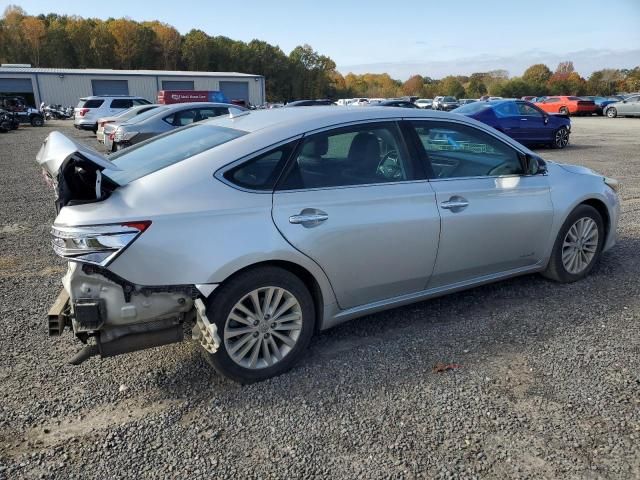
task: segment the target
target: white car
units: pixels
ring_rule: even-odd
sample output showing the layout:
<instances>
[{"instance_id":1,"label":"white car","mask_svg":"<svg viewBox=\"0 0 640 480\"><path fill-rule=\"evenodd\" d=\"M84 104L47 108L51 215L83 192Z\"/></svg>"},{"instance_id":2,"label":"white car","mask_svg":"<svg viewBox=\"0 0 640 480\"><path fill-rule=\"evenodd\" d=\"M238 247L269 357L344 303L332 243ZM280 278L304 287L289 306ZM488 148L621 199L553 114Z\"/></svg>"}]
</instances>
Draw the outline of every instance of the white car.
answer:
<instances>
[{"instance_id":1,"label":"white car","mask_svg":"<svg viewBox=\"0 0 640 480\"><path fill-rule=\"evenodd\" d=\"M122 96L100 95L80 98L78 105L74 108L74 127L83 130L90 130L97 134L98 126L97 122L99 118L111 116L134 106L151 104L152 103L142 97L132 96Z\"/></svg>"},{"instance_id":2,"label":"white car","mask_svg":"<svg viewBox=\"0 0 640 480\"><path fill-rule=\"evenodd\" d=\"M420 107L418 108L428 109L432 108L433 103L433 99L419 99L414 102L416 106Z\"/></svg>"},{"instance_id":3,"label":"white car","mask_svg":"<svg viewBox=\"0 0 640 480\"><path fill-rule=\"evenodd\" d=\"M353 101L348 105L355 106L362 106L369 105L369 100L365 98L355 98L357 99L353 99Z\"/></svg>"},{"instance_id":4,"label":"white car","mask_svg":"<svg viewBox=\"0 0 640 480\"><path fill-rule=\"evenodd\" d=\"M97 120L98 128L96 134L97 141L100 143L104 143L104 132L106 124L115 124L122 123L138 115L155 108L159 105L155 104L150 104L148 105L139 105L123 111L113 116L100 118Z\"/></svg>"},{"instance_id":5,"label":"white car","mask_svg":"<svg viewBox=\"0 0 640 480\"><path fill-rule=\"evenodd\" d=\"M432 102L432 107L430 107L434 110L438 110L439 108L440 103L444 97L445 96L435 96Z\"/></svg>"}]
</instances>

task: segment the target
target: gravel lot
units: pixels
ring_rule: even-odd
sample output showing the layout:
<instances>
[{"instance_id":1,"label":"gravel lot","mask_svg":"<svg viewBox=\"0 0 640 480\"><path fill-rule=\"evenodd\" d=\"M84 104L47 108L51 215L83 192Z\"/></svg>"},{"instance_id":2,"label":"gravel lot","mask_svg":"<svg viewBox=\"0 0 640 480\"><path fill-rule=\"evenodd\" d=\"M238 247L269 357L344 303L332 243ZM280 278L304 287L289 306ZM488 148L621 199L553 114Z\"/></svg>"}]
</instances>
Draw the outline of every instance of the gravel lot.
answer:
<instances>
[{"instance_id":1,"label":"gravel lot","mask_svg":"<svg viewBox=\"0 0 640 480\"><path fill-rule=\"evenodd\" d=\"M65 363L80 347L70 334L57 338L48 338L45 313L58 293L64 265L49 248L48 228L55 215L50 192L33 160L42 141L54 127L93 143L89 134L75 131L67 121L41 128L26 127L0 136L0 479L31 478L333 478L640 478L640 168L640 119L575 118L570 146L565 151L541 150L542 157L585 165L622 181L623 210L617 247L606 254L588 279L572 285L557 285L534 274L353 321L317 336L305 360L290 373L260 384L242 387L219 378L202 361L196 344L189 342L105 360L92 359L75 368ZM462 367L442 374L431 371L436 362L456 362Z\"/></svg>"}]
</instances>

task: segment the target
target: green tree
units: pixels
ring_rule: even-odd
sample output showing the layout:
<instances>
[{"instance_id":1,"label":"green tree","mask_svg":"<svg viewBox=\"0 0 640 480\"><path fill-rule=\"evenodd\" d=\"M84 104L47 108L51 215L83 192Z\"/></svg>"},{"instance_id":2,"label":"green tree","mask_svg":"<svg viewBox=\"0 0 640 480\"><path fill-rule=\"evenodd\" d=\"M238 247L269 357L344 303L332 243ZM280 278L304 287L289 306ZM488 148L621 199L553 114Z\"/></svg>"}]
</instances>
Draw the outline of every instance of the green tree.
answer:
<instances>
[{"instance_id":1,"label":"green tree","mask_svg":"<svg viewBox=\"0 0 640 480\"><path fill-rule=\"evenodd\" d=\"M465 94L471 98L479 98L487 93L487 89L484 83L478 78L471 77L469 82L465 89L466 93Z\"/></svg>"},{"instance_id":2,"label":"green tree","mask_svg":"<svg viewBox=\"0 0 640 480\"><path fill-rule=\"evenodd\" d=\"M549 80L552 74L551 70L544 64L534 64L527 68L523 74L522 77L523 80L531 85L540 86L545 85Z\"/></svg>"},{"instance_id":3,"label":"green tree","mask_svg":"<svg viewBox=\"0 0 640 480\"><path fill-rule=\"evenodd\" d=\"M460 81L454 76L447 76L441 80L440 86L440 90L441 94L446 95L453 96L457 98L461 98L465 96L465 91L464 87Z\"/></svg>"},{"instance_id":4,"label":"green tree","mask_svg":"<svg viewBox=\"0 0 640 480\"><path fill-rule=\"evenodd\" d=\"M209 61L209 38L207 34L201 30L193 29L185 35L183 40L181 49L183 62L186 68L191 71L205 71L208 69Z\"/></svg>"}]
</instances>

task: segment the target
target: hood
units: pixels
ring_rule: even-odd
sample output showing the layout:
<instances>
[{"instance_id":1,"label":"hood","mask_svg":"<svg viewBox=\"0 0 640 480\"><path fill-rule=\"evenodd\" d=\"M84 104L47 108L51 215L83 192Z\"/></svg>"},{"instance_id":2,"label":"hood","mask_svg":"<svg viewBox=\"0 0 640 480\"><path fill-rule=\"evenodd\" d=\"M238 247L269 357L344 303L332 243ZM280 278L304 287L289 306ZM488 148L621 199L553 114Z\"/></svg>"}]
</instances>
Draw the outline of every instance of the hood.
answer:
<instances>
[{"instance_id":1,"label":"hood","mask_svg":"<svg viewBox=\"0 0 640 480\"><path fill-rule=\"evenodd\" d=\"M590 175L600 175L596 173L596 172L589 168L577 165L557 163L557 165L564 169L564 170L568 171L572 173Z\"/></svg>"}]
</instances>

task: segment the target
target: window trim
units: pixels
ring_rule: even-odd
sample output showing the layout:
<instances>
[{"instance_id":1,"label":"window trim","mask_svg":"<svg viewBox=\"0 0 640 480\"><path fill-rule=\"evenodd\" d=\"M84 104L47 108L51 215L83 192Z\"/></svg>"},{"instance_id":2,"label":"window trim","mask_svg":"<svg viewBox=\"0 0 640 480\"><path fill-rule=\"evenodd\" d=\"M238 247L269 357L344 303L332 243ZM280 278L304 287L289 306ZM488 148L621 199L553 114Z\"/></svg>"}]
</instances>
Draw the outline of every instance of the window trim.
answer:
<instances>
[{"instance_id":1,"label":"window trim","mask_svg":"<svg viewBox=\"0 0 640 480\"><path fill-rule=\"evenodd\" d=\"M452 119L422 118L417 118L407 118L410 128L414 131L416 136L420 137L411 123L416 121L431 122L440 122L461 125L466 127L473 128L490 136L512 150L516 152L519 162L524 173L520 174L496 175L488 175L461 177L440 178L428 177L429 182L451 181L458 180L506 178L511 177L520 177L539 176L526 173L526 166L524 163L524 157L527 153L510 144L491 132L467 123ZM433 172L433 168L429 159L429 155L420 142L417 147L422 149L428 163L427 171Z\"/></svg>"},{"instance_id":2,"label":"window trim","mask_svg":"<svg viewBox=\"0 0 640 480\"><path fill-rule=\"evenodd\" d=\"M428 180L421 161L413 155L412 149L406 139L403 131L401 118L389 118L381 119L377 119L357 120L335 125L327 126L304 133L286 163L279 178L274 187L273 193L287 193L326 190L390 185L419 182L424 182ZM323 133L329 131L346 129L369 124L392 124L395 126L400 144L399 146L408 161L412 163L415 178L391 182L382 182L348 185L341 185L321 187L290 189L284 190L279 188L282 181L290 172L303 146L304 140L308 137ZM417 178L420 176L424 178Z\"/></svg>"},{"instance_id":3,"label":"window trim","mask_svg":"<svg viewBox=\"0 0 640 480\"><path fill-rule=\"evenodd\" d=\"M299 142L303 135L299 134L255 151L240 158L220 168L213 173L214 178L231 187L242 192L258 194L273 194L289 164L291 159L298 150ZM293 147L290 155L286 160L276 181L273 189L261 190L247 188L236 184L227 179L225 175L228 171L251 161L258 157L277 149L292 142L298 142Z\"/></svg>"}]
</instances>

